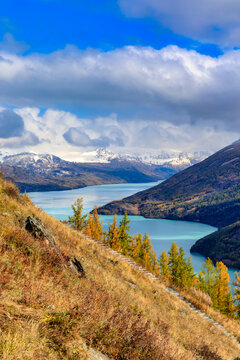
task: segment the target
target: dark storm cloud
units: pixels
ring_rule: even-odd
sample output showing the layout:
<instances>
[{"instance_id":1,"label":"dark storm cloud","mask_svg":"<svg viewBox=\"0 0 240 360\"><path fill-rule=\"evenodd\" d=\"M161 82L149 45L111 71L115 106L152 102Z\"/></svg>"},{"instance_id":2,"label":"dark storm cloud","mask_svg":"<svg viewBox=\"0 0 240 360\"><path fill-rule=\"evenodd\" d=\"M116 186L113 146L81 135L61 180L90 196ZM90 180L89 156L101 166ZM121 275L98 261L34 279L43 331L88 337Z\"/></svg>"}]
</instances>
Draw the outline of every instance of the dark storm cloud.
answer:
<instances>
[{"instance_id":1,"label":"dark storm cloud","mask_svg":"<svg viewBox=\"0 0 240 360\"><path fill-rule=\"evenodd\" d=\"M25 131L21 137L11 137L13 138L1 139L0 137L0 147L4 148L17 149L23 148L27 146L35 146L41 143L40 142L39 138L36 135L31 132L27 131Z\"/></svg>"},{"instance_id":2,"label":"dark storm cloud","mask_svg":"<svg viewBox=\"0 0 240 360\"><path fill-rule=\"evenodd\" d=\"M111 145L122 146L123 146L123 141L121 138L117 137L116 138L110 137L103 135L101 135L95 138L90 138L86 132L84 132L82 128L70 128L68 131L63 134L64 139L70 144L75 146L84 147L107 147Z\"/></svg>"},{"instance_id":3,"label":"dark storm cloud","mask_svg":"<svg viewBox=\"0 0 240 360\"><path fill-rule=\"evenodd\" d=\"M9 109L7 109L0 112L0 138L4 138L5 139L13 137L19 137L23 134L24 128L24 122L22 118L13 111Z\"/></svg>"},{"instance_id":4,"label":"dark storm cloud","mask_svg":"<svg viewBox=\"0 0 240 360\"><path fill-rule=\"evenodd\" d=\"M127 47L103 53L95 51L80 51L74 48L70 48L48 55L35 55L19 56L0 53L2 57L0 69L0 102L23 106L35 105L44 107L61 105L71 107L75 109L83 106L95 111L103 108L109 111L121 112L123 118L132 114L136 117L166 121L176 124L189 123L195 125L204 122L208 124L218 123L222 127L240 128L239 120L240 110L239 94L240 90L240 50L230 51L218 58L214 58L174 46L170 46L160 50L156 50L149 47ZM86 144L92 141L86 135L79 134L80 141L74 138L74 134L68 133L67 138L70 142ZM107 142L107 139L101 138L102 143ZM106 134L107 137L111 140L110 134Z\"/></svg>"}]
</instances>

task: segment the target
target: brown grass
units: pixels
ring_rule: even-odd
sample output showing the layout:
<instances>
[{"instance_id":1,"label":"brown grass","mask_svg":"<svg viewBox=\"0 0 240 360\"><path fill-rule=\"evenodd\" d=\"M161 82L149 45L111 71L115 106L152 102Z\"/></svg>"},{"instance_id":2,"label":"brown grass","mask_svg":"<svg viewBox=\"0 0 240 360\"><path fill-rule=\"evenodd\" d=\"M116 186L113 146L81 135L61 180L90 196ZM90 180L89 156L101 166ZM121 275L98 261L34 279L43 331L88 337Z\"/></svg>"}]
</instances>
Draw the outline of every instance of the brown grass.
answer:
<instances>
[{"instance_id":1,"label":"brown grass","mask_svg":"<svg viewBox=\"0 0 240 360\"><path fill-rule=\"evenodd\" d=\"M108 250L92 242L83 235L52 218L35 207L26 196L17 196L15 192L7 190L9 184L0 178L0 345L0 359L87 359L88 347L94 348L114 359L214 359L233 359L239 355L240 347L216 328L194 313L180 300L166 291L164 285L150 280L112 254ZM34 238L24 230L24 218L29 215L37 217L54 237L61 255L50 249L44 242ZM233 333L239 334L239 324L212 310L206 300L195 294L199 300L199 304L216 317ZM80 279L71 272L66 265L65 260L73 255L79 257L88 277Z\"/></svg>"}]
</instances>

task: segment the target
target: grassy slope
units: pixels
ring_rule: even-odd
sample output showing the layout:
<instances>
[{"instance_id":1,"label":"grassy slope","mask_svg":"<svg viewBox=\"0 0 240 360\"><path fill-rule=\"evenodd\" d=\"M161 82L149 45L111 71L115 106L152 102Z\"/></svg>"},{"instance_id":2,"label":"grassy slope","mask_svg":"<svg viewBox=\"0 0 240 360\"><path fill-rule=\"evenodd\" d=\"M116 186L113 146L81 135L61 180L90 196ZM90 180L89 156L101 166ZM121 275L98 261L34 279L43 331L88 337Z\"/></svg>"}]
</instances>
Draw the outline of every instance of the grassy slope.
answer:
<instances>
[{"instance_id":1,"label":"grassy slope","mask_svg":"<svg viewBox=\"0 0 240 360\"><path fill-rule=\"evenodd\" d=\"M118 260L105 249L87 239L84 235L73 230L39 210L24 196L20 196L12 184L0 179L0 315L0 358L5 359L86 359L87 355L84 344L99 350L113 359L212 359L233 359L239 355L240 348L220 331L196 314L191 313L180 300L166 291L164 285L156 283L141 275L129 265ZM34 238L24 230L24 219L29 215L36 217L54 237L61 255L56 255L44 242ZM194 300L207 312L221 322L240 339L240 328L237 323L212 310L198 299ZM74 254L80 259L87 273L87 278L79 279L68 269L66 260Z\"/></svg>"}]
</instances>

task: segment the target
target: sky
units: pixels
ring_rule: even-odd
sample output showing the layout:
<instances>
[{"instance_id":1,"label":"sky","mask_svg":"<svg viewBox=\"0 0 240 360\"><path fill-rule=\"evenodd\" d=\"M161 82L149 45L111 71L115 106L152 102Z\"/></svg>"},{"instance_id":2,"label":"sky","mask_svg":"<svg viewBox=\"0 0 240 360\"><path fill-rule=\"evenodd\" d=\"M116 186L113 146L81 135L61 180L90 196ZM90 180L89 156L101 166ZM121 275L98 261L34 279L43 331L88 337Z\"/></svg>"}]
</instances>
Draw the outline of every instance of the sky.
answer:
<instances>
[{"instance_id":1,"label":"sky","mask_svg":"<svg viewBox=\"0 0 240 360\"><path fill-rule=\"evenodd\" d=\"M240 123L239 119L240 109L240 1L233 0L130 0L1 0L0 5L0 152L13 153L28 151L38 153L52 153L70 160L80 160L82 153L101 147L122 153L136 153L170 151L215 151L239 138Z\"/></svg>"}]
</instances>

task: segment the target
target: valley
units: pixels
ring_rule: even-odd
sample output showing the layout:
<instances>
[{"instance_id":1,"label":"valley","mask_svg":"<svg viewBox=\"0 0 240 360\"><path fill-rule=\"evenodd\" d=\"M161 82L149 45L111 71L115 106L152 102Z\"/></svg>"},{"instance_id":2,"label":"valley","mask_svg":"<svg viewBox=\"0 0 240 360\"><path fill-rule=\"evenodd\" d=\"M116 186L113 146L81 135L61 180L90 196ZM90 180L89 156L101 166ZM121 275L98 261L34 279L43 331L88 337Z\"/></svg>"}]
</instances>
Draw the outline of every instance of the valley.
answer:
<instances>
[{"instance_id":1,"label":"valley","mask_svg":"<svg viewBox=\"0 0 240 360\"><path fill-rule=\"evenodd\" d=\"M139 183L144 182L150 182L165 179L174 174L176 171L160 165L149 164L134 160L116 159L112 159L107 162L97 162L81 163L66 161L53 155L40 155L27 153L5 157L0 164L0 171L4 173L7 178L13 180L18 186L22 192L27 191L50 191L74 189L92 185L133 182Z\"/></svg>"},{"instance_id":2,"label":"valley","mask_svg":"<svg viewBox=\"0 0 240 360\"><path fill-rule=\"evenodd\" d=\"M131 215L141 215L148 218L179 220L199 222L211 225L220 228L226 227L240 220L240 187L239 183L240 177L240 142L237 142L219 151L201 162L184 170L158 185L152 188L133 195L122 200L114 201L98 209L100 214L123 214L126 212ZM227 227L225 233L229 235L221 238L225 245L217 241L214 250L215 257L210 250L209 252L208 241L214 236L213 234L201 241L201 246L193 247L192 251L197 251L206 256L210 256L215 261L223 260L226 264L233 264L238 267L240 266L240 241L238 236L235 236L234 252L229 240L232 239L232 234Z\"/></svg>"}]
</instances>

